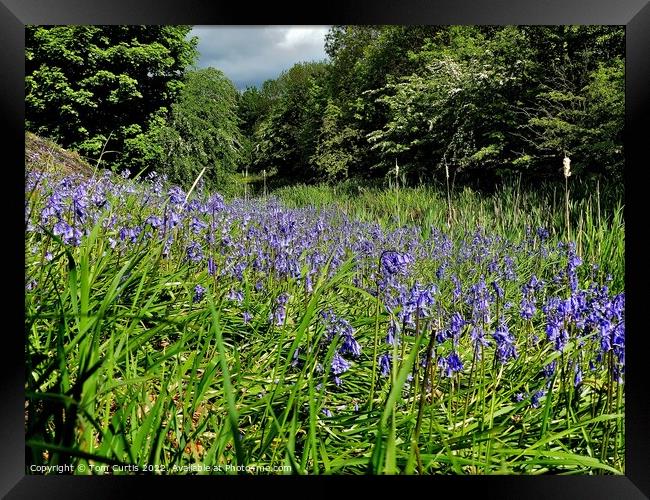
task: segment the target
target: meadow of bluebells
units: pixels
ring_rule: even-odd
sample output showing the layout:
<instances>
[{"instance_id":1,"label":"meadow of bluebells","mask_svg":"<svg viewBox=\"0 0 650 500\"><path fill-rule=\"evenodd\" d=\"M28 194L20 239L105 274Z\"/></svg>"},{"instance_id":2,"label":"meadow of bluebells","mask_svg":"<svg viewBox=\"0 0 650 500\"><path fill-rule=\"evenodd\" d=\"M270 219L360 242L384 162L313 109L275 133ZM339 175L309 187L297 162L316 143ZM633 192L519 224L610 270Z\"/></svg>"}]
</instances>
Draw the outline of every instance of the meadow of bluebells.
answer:
<instances>
[{"instance_id":1,"label":"meadow of bluebells","mask_svg":"<svg viewBox=\"0 0 650 500\"><path fill-rule=\"evenodd\" d=\"M119 414L109 408L119 398L128 408L141 394L127 390L130 370L139 390L156 394L154 381L201 394L202 402L191 407L200 422L190 425L203 450L183 454L174 438L160 441L160 461L233 460L260 463L282 462L289 452L294 468L323 473L319 458L326 435L335 436L330 453L340 472L360 472L360 464L383 439L374 423L352 446L348 439L358 422L377 422L415 345L419 351L394 404L397 434L401 436L400 468L409 472L408 459L415 445L423 455L444 457L427 465L429 472L471 473L448 454L480 462L488 474L508 462L511 472L528 473L542 468L541 462L510 461L518 449L534 445L552 433L576 428L557 444L577 457L598 455L588 466L565 457L555 470L622 471L622 415L623 395L625 372L625 295L578 256L575 244L550 239L548 228L530 228L526 237L515 242L477 227L453 235L436 227L390 226L356 220L335 209L287 208L274 198L230 201L200 188L189 194L152 173L138 182L104 173L92 179L30 172L26 182L26 289L27 319L35 373L43 369L36 357L53 357L62 347L72 360L91 340L74 340L88 329L79 308L90 311L93 298L105 327L97 330L95 361L112 342L131 354L111 357L111 376L124 380L122 386L97 376L98 394L111 395L89 411L107 422ZM230 411L216 403L227 381L223 363L229 367L242 436L229 448L215 445ZM27 387L36 393L64 391L56 367ZM90 283L84 300L83 272L93 279L106 275L106 287L93 296ZM69 333L57 344L48 337L57 327L65 319ZM407 417L421 411L424 431L415 433ZM472 437L452 453L442 436L449 438ZM180 353L195 350L205 362L186 363ZM164 379L185 363L189 376L175 380ZM110 319L110 311L130 311L136 319ZM225 339L221 355L215 349L216 324ZM165 391L170 406L159 422L169 426L173 396ZM498 436L515 436L515 444L497 446ZM111 453L97 431L98 449L108 457ZM85 358L70 364L82 371L89 361ZM116 335L127 330L133 333L122 344ZM144 270L134 264L147 257L150 267ZM58 314L43 314L44 309L59 307ZM276 430L292 423L290 433ZM81 438L70 446L85 447ZM150 283L155 269L157 287Z\"/></svg>"}]
</instances>

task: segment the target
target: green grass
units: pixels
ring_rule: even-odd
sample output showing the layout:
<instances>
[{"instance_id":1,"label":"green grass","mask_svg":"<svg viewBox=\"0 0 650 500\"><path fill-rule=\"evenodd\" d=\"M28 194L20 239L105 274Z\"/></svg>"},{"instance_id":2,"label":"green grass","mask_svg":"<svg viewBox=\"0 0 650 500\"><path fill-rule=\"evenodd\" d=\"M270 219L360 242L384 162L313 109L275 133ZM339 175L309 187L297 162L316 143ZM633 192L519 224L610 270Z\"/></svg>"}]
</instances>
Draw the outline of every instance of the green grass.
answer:
<instances>
[{"instance_id":1,"label":"green grass","mask_svg":"<svg viewBox=\"0 0 650 500\"><path fill-rule=\"evenodd\" d=\"M393 227L399 224L417 225L426 233L431 227L443 229L452 239L460 239L475 231L477 226L484 228L486 234L498 234L514 242L526 238L526 228L546 227L554 241L566 240L564 201L564 186L545 183L523 188L515 182L505 182L492 194L483 194L467 187L454 191L451 195L452 214L448 211L446 192L432 187L390 189L366 188L351 183L334 186L326 184L283 187L272 192L286 205L292 207L314 206L323 208L334 206L355 219L380 223L383 227ZM571 180L569 186L570 240L576 243L578 253L586 262L598 264L604 272L612 275L614 290L624 290L624 206L620 186L609 186L606 190L596 181Z\"/></svg>"},{"instance_id":2,"label":"green grass","mask_svg":"<svg viewBox=\"0 0 650 500\"><path fill-rule=\"evenodd\" d=\"M163 259L163 244L140 240L126 253L111 250L99 222L77 248L66 247L57 236L26 234L26 248L38 247L40 253L27 253L27 275L39 284L26 295L26 416L27 464L85 466L106 464L114 474L129 473L128 466L175 474L192 464L212 467L212 473L238 473L237 467L286 467L297 474L342 474L383 473L458 474L624 473L623 388L612 384L603 370L587 376L579 392L561 367L582 354L572 341L565 350L555 378L539 409L513 399L517 392L538 390L530 384L541 367L560 356L549 348L529 351L526 338L532 329L543 333L542 321L516 323L517 343L521 355L504 369L497 366L491 355L472 360L472 348L466 341L459 347L468 363L462 375L431 378L431 392L423 389L428 373L413 368L419 355L431 348L430 337L440 326L434 317L421 320L413 336L404 336L402 361L394 363L391 377L379 378L373 350L380 327L382 338L390 317L367 292L352 284L355 272L350 259L330 274L326 265L307 295L296 280L268 278L264 292L254 292L256 278L248 272L239 284L245 292L244 306L255 313L251 324L244 324L240 310L225 298L233 282L215 278L183 261L183 248L173 250L174 259ZM551 243L564 239L563 192L531 192L508 186L487 197L466 189L452 195L453 214L448 215L446 194L427 188L413 188L396 191L367 190L354 193L319 186L283 188L273 193L289 206L337 207L353 218L377 222L387 228L402 224L419 226L423 234L440 227L456 242L473 234L477 226L515 242L526 238L526 228L549 227ZM624 222L621 202L603 204L596 190L570 201L572 237L584 262L600 264L597 280L612 274L611 290L622 291L624 272ZM331 307L351 322L364 353L344 379L345 391L336 390L318 365L328 366L334 354L334 342L324 351L319 346L324 332L317 319L318 311ZM280 292L290 293L286 324L278 327L266 321ZM136 213L138 200L128 197L125 204L113 204L115 213ZM205 302L192 304L193 286L201 282L207 289ZM533 256L518 263L518 269L546 271ZM301 365L292 366L292 355L297 347L305 347ZM516 297L521 284L505 283L505 296ZM446 307L452 304L450 289L443 289L438 300ZM421 277L431 277L436 270L423 263ZM475 275L476 269L460 268L461 277ZM52 260L43 259L46 249L54 254ZM433 362L444 353L432 352ZM407 376L418 373L407 386Z\"/></svg>"}]
</instances>

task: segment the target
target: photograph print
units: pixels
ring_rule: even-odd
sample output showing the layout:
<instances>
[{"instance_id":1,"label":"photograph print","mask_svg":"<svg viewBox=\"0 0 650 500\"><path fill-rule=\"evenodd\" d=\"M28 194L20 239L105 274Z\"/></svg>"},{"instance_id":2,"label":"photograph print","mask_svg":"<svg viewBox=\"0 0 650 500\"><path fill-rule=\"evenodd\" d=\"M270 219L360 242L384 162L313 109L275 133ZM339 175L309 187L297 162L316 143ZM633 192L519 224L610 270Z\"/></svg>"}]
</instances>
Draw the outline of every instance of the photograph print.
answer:
<instances>
[{"instance_id":1,"label":"photograph print","mask_svg":"<svg viewBox=\"0 0 650 500\"><path fill-rule=\"evenodd\" d=\"M258 475L625 475L625 222L624 213L625 25L352 25L296 26L87 25L25 25L25 473L35 475L237 474Z\"/></svg>"}]
</instances>

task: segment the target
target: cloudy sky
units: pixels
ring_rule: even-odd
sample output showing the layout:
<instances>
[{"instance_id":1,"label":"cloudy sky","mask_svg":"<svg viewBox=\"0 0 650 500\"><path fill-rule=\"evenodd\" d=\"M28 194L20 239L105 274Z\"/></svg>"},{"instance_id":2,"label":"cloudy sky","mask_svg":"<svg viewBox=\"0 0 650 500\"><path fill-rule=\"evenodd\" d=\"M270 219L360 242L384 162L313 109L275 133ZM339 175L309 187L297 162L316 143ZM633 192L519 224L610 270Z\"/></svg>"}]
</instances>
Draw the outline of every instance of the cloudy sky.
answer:
<instances>
[{"instance_id":1,"label":"cloudy sky","mask_svg":"<svg viewBox=\"0 0 650 500\"><path fill-rule=\"evenodd\" d=\"M267 79L274 78L297 62L325 60L327 56L324 50L324 37L328 30L328 26L253 26L249 27L215 26L194 26L191 35L199 38L198 49L200 53L198 67L214 67L223 71L233 82L238 89L243 90L248 86L260 86Z\"/></svg>"}]
</instances>

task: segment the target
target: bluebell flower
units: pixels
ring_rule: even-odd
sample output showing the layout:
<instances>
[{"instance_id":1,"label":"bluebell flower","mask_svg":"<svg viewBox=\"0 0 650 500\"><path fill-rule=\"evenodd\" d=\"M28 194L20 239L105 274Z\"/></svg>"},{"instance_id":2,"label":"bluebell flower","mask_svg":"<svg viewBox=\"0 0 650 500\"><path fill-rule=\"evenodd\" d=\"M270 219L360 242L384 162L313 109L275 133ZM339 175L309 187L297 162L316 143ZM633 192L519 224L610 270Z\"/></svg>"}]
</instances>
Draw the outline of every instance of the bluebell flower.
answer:
<instances>
[{"instance_id":1,"label":"bluebell flower","mask_svg":"<svg viewBox=\"0 0 650 500\"><path fill-rule=\"evenodd\" d=\"M391 371L391 357L390 353L385 353L379 356L379 366L381 373L381 375L385 377L389 375Z\"/></svg>"},{"instance_id":2,"label":"bluebell flower","mask_svg":"<svg viewBox=\"0 0 650 500\"><path fill-rule=\"evenodd\" d=\"M574 386L577 387L582 383L583 377L582 371L577 364L575 370L574 382Z\"/></svg>"},{"instance_id":3,"label":"bluebell flower","mask_svg":"<svg viewBox=\"0 0 650 500\"><path fill-rule=\"evenodd\" d=\"M187 250L187 256L190 261L195 262L200 262L203 258L203 253L201 245L198 243L193 241L188 245Z\"/></svg>"},{"instance_id":4,"label":"bluebell flower","mask_svg":"<svg viewBox=\"0 0 650 500\"><path fill-rule=\"evenodd\" d=\"M496 348L497 358L500 363L506 363L509 359L518 357L515 345L515 338L510 332L505 322L502 319L497 327L493 336L496 343Z\"/></svg>"},{"instance_id":5,"label":"bluebell flower","mask_svg":"<svg viewBox=\"0 0 650 500\"><path fill-rule=\"evenodd\" d=\"M489 346L489 341L485 337L485 333L481 326L476 326L471 329L470 337L474 345L475 351L480 352L480 346L486 347Z\"/></svg>"},{"instance_id":6,"label":"bluebell flower","mask_svg":"<svg viewBox=\"0 0 650 500\"><path fill-rule=\"evenodd\" d=\"M351 355L355 357L359 357L361 353L361 347L357 340L350 334L343 337L343 343L339 351L344 354L346 353Z\"/></svg>"},{"instance_id":7,"label":"bluebell flower","mask_svg":"<svg viewBox=\"0 0 650 500\"><path fill-rule=\"evenodd\" d=\"M536 311L536 308L534 302L524 297L521 301L520 314L522 318L528 320L532 319Z\"/></svg>"},{"instance_id":8,"label":"bluebell flower","mask_svg":"<svg viewBox=\"0 0 650 500\"><path fill-rule=\"evenodd\" d=\"M213 258L209 256L207 265L208 267L208 273L213 276L216 274L217 268L216 270L216 265Z\"/></svg>"},{"instance_id":9,"label":"bluebell flower","mask_svg":"<svg viewBox=\"0 0 650 500\"><path fill-rule=\"evenodd\" d=\"M169 199L172 204L177 205L184 203L185 197L186 195L180 187L176 186L171 186L168 192Z\"/></svg>"},{"instance_id":10,"label":"bluebell flower","mask_svg":"<svg viewBox=\"0 0 650 500\"><path fill-rule=\"evenodd\" d=\"M205 288L198 284L197 284L194 289L194 293L193 300L194 303L200 302L203 298L205 293Z\"/></svg>"},{"instance_id":11,"label":"bluebell flower","mask_svg":"<svg viewBox=\"0 0 650 500\"><path fill-rule=\"evenodd\" d=\"M386 339L385 339L387 344L392 345L395 343L397 336L399 332L399 328L397 322L391 318L387 331Z\"/></svg>"},{"instance_id":12,"label":"bluebell flower","mask_svg":"<svg viewBox=\"0 0 650 500\"><path fill-rule=\"evenodd\" d=\"M540 405L540 401L542 397L546 394L545 390L541 389L533 394L531 398L531 406L534 408L538 408Z\"/></svg>"},{"instance_id":13,"label":"bluebell flower","mask_svg":"<svg viewBox=\"0 0 650 500\"><path fill-rule=\"evenodd\" d=\"M74 246L78 246L81 244L81 240L82 234L80 230L75 227L71 226L64 221L60 219L55 225L53 229L53 233L58 236L60 236L65 243Z\"/></svg>"},{"instance_id":14,"label":"bluebell flower","mask_svg":"<svg viewBox=\"0 0 650 500\"><path fill-rule=\"evenodd\" d=\"M341 356L337 353L335 353L331 363L331 372L336 375L340 375L348 370L350 366L348 362Z\"/></svg>"},{"instance_id":15,"label":"bluebell flower","mask_svg":"<svg viewBox=\"0 0 650 500\"><path fill-rule=\"evenodd\" d=\"M461 298L462 290L461 283L457 276L455 275L451 277L452 283L454 284L453 295L454 300L458 300Z\"/></svg>"},{"instance_id":16,"label":"bluebell flower","mask_svg":"<svg viewBox=\"0 0 650 500\"><path fill-rule=\"evenodd\" d=\"M278 305L275 310L270 316L270 321L273 321L276 326L281 326L284 324L286 317L286 308L282 305Z\"/></svg>"},{"instance_id":17,"label":"bluebell flower","mask_svg":"<svg viewBox=\"0 0 650 500\"><path fill-rule=\"evenodd\" d=\"M403 274L407 272L409 266L414 260L412 256L406 253L402 253L394 251L387 251L382 254L381 259L382 271L386 274L390 275L397 274Z\"/></svg>"},{"instance_id":18,"label":"bluebell flower","mask_svg":"<svg viewBox=\"0 0 650 500\"><path fill-rule=\"evenodd\" d=\"M227 297L228 300L235 301L239 303L239 304L243 303L244 299L244 295L242 291L231 289Z\"/></svg>"},{"instance_id":19,"label":"bluebell flower","mask_svg":"<svg viewBox=\"0 0 650 500\"><path fill-rule=\"evenodd\" d=\"M556 362L555 360L550 363L544 366L542 372L545 378L549 379L552 377L556 370L557 366L557 360Z\"/></svg>"},{"instance_id":20,"label":"bluebell flower","mask_svg":"<svg viewBox=\"0 0 650 500\"><path fill-rule=\"evenodd\" d=\"M496 295L501 300L504 296L504 292L503 288L499 285L497 281L492 281L492 287Z\"/></svg>"},{"instance_id":21,"label":"bluebell flower","mask_svg":"<svg viewBox=\"0 0 650 500\"><path fill-rule=\"evenodd\" d=\"M460 358L456 352L452 351L448 356L442 356L438 357L437 364L441 370L445 377L452 377L454 373L461 372L464 366Z\"/></svg>"},{"instance_id":22,"label":"bluebell flower","mask_svg":"<svg viewBox=\"0 0 650 500\"><path fill-rule=\"evenodd\" d=\"M296 348L294 351L292 358L291 366L293 367L297 367L299 363L299 360L300 348Z\"/></svg>"},{"instance_id":23,"label":"bluebell flower","mask_svg":"<svg viewBox=\"0 0 650 500\"><path fill-rule=\"evenodd\" d=\"M463 368L463 364L456 352L451 352L447 357L447 365L448 369L452 372L460 372Z\"/></svg>"}]
</instances>

